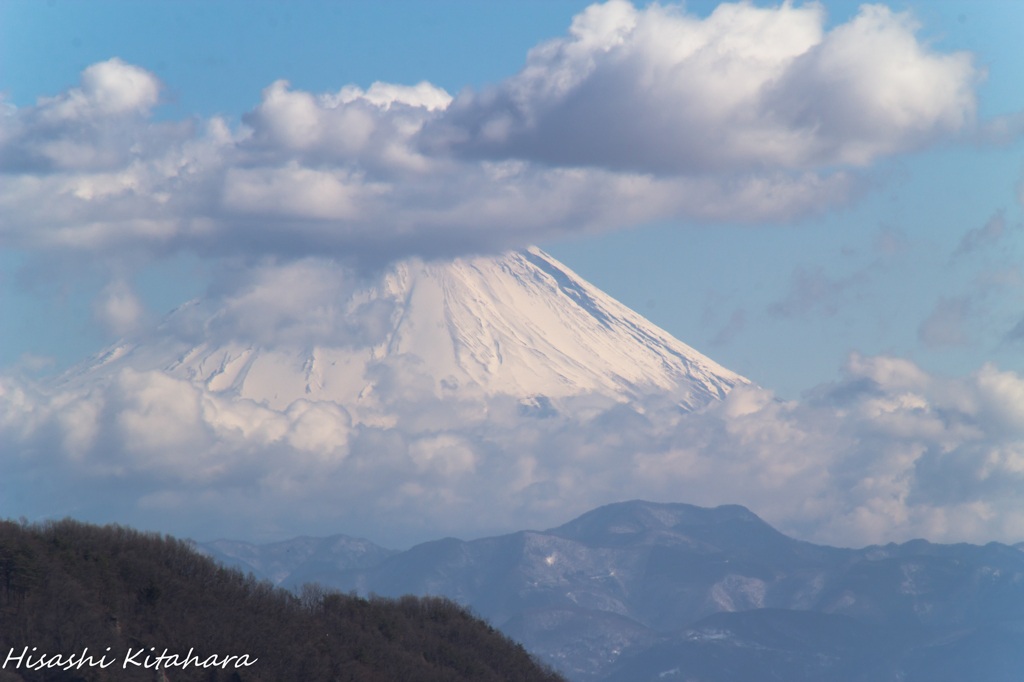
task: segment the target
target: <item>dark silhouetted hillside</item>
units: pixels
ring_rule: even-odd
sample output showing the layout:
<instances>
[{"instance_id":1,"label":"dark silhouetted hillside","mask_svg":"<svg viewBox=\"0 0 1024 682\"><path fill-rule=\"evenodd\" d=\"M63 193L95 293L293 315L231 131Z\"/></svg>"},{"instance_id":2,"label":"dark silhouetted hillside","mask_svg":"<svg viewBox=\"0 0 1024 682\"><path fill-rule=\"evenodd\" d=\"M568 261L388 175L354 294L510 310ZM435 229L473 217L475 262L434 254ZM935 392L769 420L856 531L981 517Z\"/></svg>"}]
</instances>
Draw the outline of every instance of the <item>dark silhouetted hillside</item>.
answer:
<instances>
[{"instance_id":1,"label":"dark silhouetted hillside","mask_svg":"<svg viewBox=\"0 0 1024 682\"><path fill-rule=\"evenodd\" d=\"M100 527L66 520L35 526L0 521L0 663L9 662L0 675L1 681L153 680L219 682L273 681L473 681L558 682L561 677L537 664L521 647L447 598L364 599L308 585L297 595L225 567L196 552L191 543L117 526ZM256 663L237 669L234 660L225 667L174 667L160 671L122 663L130 648L156 657L165 650L182 658L192 649L200 661L245 655ZM45 655L79 656L86 648L97 662L102 654L115 663L104 669L95 664L63 671L60 665L41 670L14 669L12 657L23 652L29 648L27 663Z\"/></svg>"}]
</instances>

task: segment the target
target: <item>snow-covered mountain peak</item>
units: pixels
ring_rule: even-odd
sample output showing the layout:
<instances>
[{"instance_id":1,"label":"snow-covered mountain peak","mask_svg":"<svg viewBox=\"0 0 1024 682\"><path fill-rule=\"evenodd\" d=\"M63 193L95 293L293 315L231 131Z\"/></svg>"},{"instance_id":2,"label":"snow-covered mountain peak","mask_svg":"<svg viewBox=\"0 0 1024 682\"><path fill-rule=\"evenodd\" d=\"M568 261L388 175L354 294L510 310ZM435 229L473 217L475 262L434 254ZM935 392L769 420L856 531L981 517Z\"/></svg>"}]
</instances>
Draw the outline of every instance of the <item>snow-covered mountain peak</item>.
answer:
<instances>
[{"instance_id":1,"label":"snow-covered mountain peak","mask_svg":"<svg viewBox=\"0 0 1024 682\"><path fill-rule=\"evenodd\" d=\"M167 333L150 342L115 347L66 378L75 382L101 378L126 367L138 371L159 370L215 393L250 399L281 411L297 401L331 401L347 409L358 422L387 411L386 403L429 396L437 399L510 396L542 415L556 401L582 395L600 395L624 402L651 393L668 393L684 407L695 409L724 397L732 387L749 382L697 352L594 287L539 248L444 262L403 261L368 283L344 277L324 265L296 267L224 299L197 301L174 312L161 327Z\"/></svg>"}]
</instances>

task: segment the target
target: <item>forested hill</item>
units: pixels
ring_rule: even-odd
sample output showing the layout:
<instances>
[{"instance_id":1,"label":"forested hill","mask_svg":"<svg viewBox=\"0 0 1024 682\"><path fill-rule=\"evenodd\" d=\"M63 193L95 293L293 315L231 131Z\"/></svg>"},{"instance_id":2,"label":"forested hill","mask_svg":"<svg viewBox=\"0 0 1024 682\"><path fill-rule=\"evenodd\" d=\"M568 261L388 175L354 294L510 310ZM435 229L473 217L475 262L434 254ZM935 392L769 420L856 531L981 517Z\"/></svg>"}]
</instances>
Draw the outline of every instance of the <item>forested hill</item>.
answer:
<instances>
[{"instance_id":1,"label":"forested hill","mask_svg":"<svg viewBox=\"0 0 1024 682\"><path fill-rule=\"evenodd\" d=\"M253 681L471 681L560 682L562 678L534 662L524 649L452 601L441 598L364 599L307 586L299 596L216 564L184 541L116 526L101 527L68 520L35 525L0 522L0 666L0 681L84 680Z\"/></svg>"}]
</instances>

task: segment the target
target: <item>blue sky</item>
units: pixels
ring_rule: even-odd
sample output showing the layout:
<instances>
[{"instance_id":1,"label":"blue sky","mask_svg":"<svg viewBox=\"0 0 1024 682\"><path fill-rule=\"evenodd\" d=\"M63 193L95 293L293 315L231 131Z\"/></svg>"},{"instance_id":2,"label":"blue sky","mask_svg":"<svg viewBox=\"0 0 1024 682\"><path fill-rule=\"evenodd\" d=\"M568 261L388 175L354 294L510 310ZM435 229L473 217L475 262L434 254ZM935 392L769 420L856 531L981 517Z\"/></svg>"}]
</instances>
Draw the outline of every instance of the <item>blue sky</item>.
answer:
<instances>
[{"instance_id":1,"label":"blue sky","mask_svg":"<svg viewBox=\"0 0 1024 682\"><path fill-rule=\"evenodd\" d=\"M706 442L705 466L679 467L679 452L663 452L658 429L635 436L650 467L627 467L624 453L610 448L593 462L593 485L559 508L508 494L506 519L473 527L470 507L401 507L430 520L430 531L467 534L560 522L584 506L633 496L708 504L740 501L799 536L840 544L926 536L937 539L1024 539L1024 507L1015 492L1024 481L1024 210L1024 46L1024 3L1013 1L905 3L862 7L856 2L655 5L547 0L532 2L92 2L0 0L0 424L0 449L27 483L20 499L63 499L83 462L111 475L72 507L32 507L38 517L73 513L164 527L160 510L179 508L226 525L180 524L175 532L241 534L254 523L229 507L277 474L264 471L283 443L244 446L265 456L245 465L233 460L197 484L183 462L164 470L167 443L129 442L116 410L152 400L167 407L194 388L123 376L109 393L50 395L37 381L72 366L120 338L151 334L162 317L186 301L245 283L322 257L369 272L403 256L449 257L537 244L588 280L680 339L768 391L741 392L705 423L674 424L679 442ZM348 512L332 511L313 527L281 521L293 500L286 489L264 507L282 512L252 537L336 531ZM437 482L450 497L484 505L505 494L501 477ZM574 479L576 463L553 453L547 483ZM230 447L203 424L202 457L224 457ZM103 492L132 488L141 495L104 507ZM343 474L310 466L309 480L337 482ZM204 507L231 480L227 507ZM423 433L401 434L406 460ZM357 467L363 429L344 466ZM681 57L687 40L711 47ZM380 473L381 486L413 470ZM406 527L394 542L425 539ZM450 437L470 443L472 424Z\"/></svg>"}]
</instances>

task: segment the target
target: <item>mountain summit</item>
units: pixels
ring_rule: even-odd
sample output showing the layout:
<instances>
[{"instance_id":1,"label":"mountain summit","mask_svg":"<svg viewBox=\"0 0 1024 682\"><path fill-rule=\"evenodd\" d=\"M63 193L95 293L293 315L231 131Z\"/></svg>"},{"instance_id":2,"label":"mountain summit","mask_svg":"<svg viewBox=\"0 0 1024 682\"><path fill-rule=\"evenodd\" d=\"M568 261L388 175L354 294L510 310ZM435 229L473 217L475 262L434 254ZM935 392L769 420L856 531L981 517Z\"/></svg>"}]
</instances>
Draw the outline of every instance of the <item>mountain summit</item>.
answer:
<instances>
[{"instance_id":1,"label":"mountain summit","mask_svg":"<svg viewBox=\"0 0 1024 682\"><path fill-rule=\"evenodd\" d=\"M461 398L514 396L524 408L542 415L561 399L594 394L625 402L650 393L670 394L684 409L693 410L724 397L735 386L749 381L712 361L597 289L536 247L495 257L476 257L444 262L403 261L370 281L312 282L312 287L337 287L330 305L288 311L289 320L245 302L259 295L257 288L226 301L197 300L176 310L165 320L160 341L117 344L68 377L72 382L87 381L126 366L138 371L159 370L214 392L252 400L279 411L298 401L332 401L350 412L354 423L373 422L393 399L415 400L418 395ZM278 282L280 288L311 286L308 280ZM256 333L258 318L266 315L265 326ZM297 326L312 334L294 333ZM249 319L238 322L247 309Z\"/></svg>"}]
</instances>

